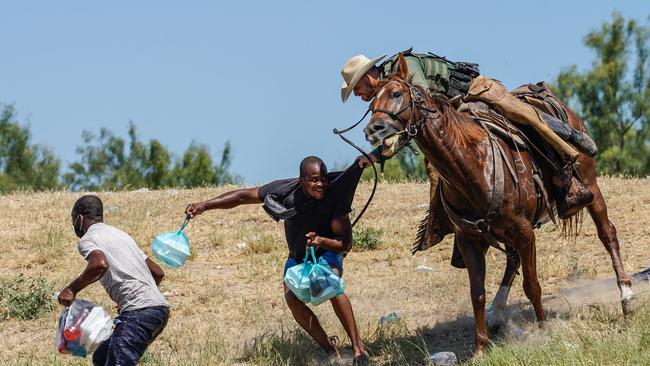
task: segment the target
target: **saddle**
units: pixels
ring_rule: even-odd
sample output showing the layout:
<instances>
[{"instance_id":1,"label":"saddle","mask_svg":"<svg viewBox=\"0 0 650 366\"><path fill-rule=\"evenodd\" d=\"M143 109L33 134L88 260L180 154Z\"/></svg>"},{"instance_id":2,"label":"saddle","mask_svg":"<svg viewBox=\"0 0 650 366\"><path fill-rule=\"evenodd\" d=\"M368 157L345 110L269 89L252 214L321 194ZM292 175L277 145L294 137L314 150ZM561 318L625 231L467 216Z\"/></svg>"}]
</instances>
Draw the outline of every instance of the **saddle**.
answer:
<instances>
[{"instance_id":1,"label":"saddle","mask_svg":"<svg viewBox=\"0 0 650 366\"><path fill-rule=\"evenodd\" d=\"M542 157L555 171L562 163L554 150L550 147L531 129L526 128L519 124L514 123L498 112L486 102L475 101L473 102L464 102L457 104L457 110L471 114L475 121L483 123L490 131L498 136L512 147L523 150L528 150ZM545 81L534 84L523 85L509 92L523 102L532 106L538 110L553 131L564 138L564 131L571 129L567 113L559 99L554 95L550 87Z\"/></svg>"},{"instance_id":2,"label":"saddle","mask_svg":"<svg viewBox=\"0 0 650 366\"><path fill-rule=\"evenodd\" d=\"M541 170L537 167L537 161L543 159L555 170L560 163L557 154L542 139L538 137L533 129L511 122L487 103L481 101L463 102L457 97L450 100L458 111L470 114L476 123L486 130L490 136L497 137L517 151L529 151L532 156L533 171L530 173L535 184L537 207L533 221L535 227L541 226L541 214L544 207L548 213L552 212L551 201L543 183ZM554 117L561 124L568 125L568 116L562 104L553 94L549 86L544 81L536 84L524 85L512 91L511 94L540 111ZM428 209L425 216L421 222L411 252L429 249L425 244L425 237L430 214ZM444 211L450 219L450 224L454 226L463 225L466 231L471 231L472 227L480 228L474 223L465 220L455 213L449 207L445 207ZM500 144L495 144L498 150L496 154L500 155L515 183L519 184L517 176ZM555 215L551 214L547 217L556 225ZM491 245L503 251L498 244L491 241Z\"/></svg>"},{"instance_id":3,"label":"saddle","mask_svg":"<svg viewBox=\"0 0 650 366\"><path fill-rule=\"evenodd\" d=\"M533 223L537 228L540 224L540 218L543 208L547 208L547 212L552 212L551 201L543 183L541 169L539 169L537 160L543 159L555 170L559 162L557 156L550 147L545 144L535 133L532 129L513 123L497 111L488 103L481 101L473 101L471 102L463 102L457 105L457 110L471 115L476 123L486 130L491 139L498 138L512 147L516 152L527 151L531 153L532 161L532 169L530 173L534 182L538 204ZM560 120L564 124L568 124L567 114L559 100L554 96L548 85L544 81L537 84L530 84L519 87L512 92L517 98L539 110ZM504 163L515 185L519 184L518 176L505 152L500 144L496 143L494 154L500 155L500 159L495 159L495 164ZM469 221L464 220L455 214L450 208L444 208L454 226L464 222L465 229L470 229ZM548 215L551 220L556 223L554 215ZM446 206L443 198L442 200L442 206Z\"/></svg>"}]
</instances>

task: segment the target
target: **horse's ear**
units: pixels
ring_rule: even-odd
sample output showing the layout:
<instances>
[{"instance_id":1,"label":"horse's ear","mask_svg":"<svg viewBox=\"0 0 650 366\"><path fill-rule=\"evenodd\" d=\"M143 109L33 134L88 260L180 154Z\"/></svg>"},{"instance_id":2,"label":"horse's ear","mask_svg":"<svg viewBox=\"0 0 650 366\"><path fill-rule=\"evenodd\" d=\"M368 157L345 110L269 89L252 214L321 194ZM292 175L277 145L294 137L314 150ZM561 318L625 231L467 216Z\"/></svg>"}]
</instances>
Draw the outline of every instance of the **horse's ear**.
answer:
<instances>
[{"instance_id":1,"label":"horse's ear","mask_svg":"<svg viewBox=\"0 0 650 366\"><path fill-rule=\"evenodd\" d=\"M377 90L377 89L379 85L379 79L377 78L371 77L373 76L368 75L368 80L373 90Z\"/></svg>"},{"instance_id":2,"label":"horse's ear","mask_svg":"<svg viewBox=\"0 0 650 366\"><path fill-rule=\"evenodd\" d=\"M402 53L399 53L397 59L398 67L397 74L402 80L407 81L408 81L408 68L406 60Z\"/></svg>"}]
</instances>

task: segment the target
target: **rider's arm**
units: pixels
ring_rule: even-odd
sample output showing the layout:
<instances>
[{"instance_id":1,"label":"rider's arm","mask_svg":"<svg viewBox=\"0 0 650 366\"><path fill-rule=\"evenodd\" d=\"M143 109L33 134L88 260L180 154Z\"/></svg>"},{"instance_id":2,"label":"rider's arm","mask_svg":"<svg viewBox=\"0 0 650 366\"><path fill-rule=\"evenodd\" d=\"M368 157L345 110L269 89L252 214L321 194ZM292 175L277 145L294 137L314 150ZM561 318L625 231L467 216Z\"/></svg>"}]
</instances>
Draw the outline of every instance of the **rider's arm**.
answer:
<instances>
[{"instance_id":1,"label":"rider's arm","mask_svg":"<svg viewBox=\"0 0 650 366\"><path fill-rule=\"evenodd\" d=\"M209 200L191 204L187 207L185 213L191 218L202 213L207 210L218 209L229 209L244 204L262 203L262 202L259 196L259 187L253 187L255 188L242 189L231 191Z\"/></svg>"}]
</instances>

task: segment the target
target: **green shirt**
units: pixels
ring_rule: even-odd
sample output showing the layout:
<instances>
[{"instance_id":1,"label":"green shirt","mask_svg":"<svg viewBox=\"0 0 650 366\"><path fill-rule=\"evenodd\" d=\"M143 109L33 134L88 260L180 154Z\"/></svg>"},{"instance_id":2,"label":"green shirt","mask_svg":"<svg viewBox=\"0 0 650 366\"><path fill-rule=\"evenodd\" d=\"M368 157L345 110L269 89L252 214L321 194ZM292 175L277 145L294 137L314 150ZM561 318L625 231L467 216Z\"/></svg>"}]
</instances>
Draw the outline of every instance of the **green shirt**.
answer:
<instances>
[{"instance_id":1,"label":"green shirt","mask_svg":"<svg viewBox=\"0 0 650 366\"><path fill-rule=\"evenodd\" d=\"M449 80L451 63L447 61L427 55L407 54L405 56L408 68L408 75L412 84L419 86L429 91L430 94L445 94L449 87ZM380 78L384 78L395 72L398 68L396 60L398 55L396 54L384 62L379 66L381 73Z\"/></svg>"}]
</instances>

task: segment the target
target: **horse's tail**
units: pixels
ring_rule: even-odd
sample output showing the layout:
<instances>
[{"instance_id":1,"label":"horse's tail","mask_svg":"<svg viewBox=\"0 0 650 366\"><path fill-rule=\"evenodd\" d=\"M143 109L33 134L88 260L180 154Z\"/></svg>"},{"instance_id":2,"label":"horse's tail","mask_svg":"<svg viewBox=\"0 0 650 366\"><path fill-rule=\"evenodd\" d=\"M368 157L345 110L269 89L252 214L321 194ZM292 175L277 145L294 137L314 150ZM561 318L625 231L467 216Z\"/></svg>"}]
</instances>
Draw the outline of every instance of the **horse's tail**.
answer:
<instances>
[{"instance_id":1,"label":"horse's tail","mask_svg":"<svg viewBox=\"0 0 650 366\"><path fill-rule=\"evenodd\" d=\"M563 239L571 239L575 240L581 231L583 219L583 214L584 208L574 215L565 219L560 219L560 225L562 232L561 234Z\"/></svg>"}]
</instances>

